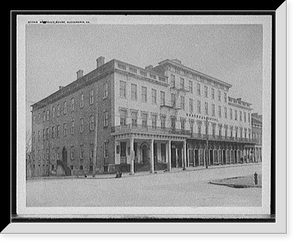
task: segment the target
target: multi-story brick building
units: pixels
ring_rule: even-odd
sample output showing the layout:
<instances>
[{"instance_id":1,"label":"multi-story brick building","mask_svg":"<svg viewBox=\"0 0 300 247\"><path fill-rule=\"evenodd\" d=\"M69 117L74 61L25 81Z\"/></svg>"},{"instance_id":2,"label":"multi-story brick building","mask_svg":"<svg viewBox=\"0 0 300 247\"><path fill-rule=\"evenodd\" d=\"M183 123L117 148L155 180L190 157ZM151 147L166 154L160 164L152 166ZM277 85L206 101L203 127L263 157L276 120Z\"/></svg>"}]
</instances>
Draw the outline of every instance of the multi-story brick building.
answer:
<instances>
[{"instance_id":1,"label":"multi-story brick building","mask_svg":"<svg viewBox=\"0 0 300 247\"><path fill-rule=\"evenodd\" d=\"M231 85L222 81L185 66L177 59L161 61L156 67L150 66L143 68L114 59L106 63L101 56L97 61L97 68L84 76L82 70L77 71L77 80L71 83L38 102L32 105L32 175L41 176L65 174L79 174L109 172L115 170L115 165L123 164L123 170L133 173L140 171L170 170L174 167L180 167L212 165L244 162L248 162L250 149L254 147L256 142L253 138L251 126L251 104L228 96Z\"/></svg>"},{"instance_id":2,"label":"multi-story brick building","mask_svg":"<svg viewBox=\"0 0 300 247\"><path fill-rule=\"evenodd\" d=\"M252 131L252 138L256 140L256 142L253 152L253 158L254 162L261 162L262 160L262 115L260 115L257 113L252 113L251 117Z\"/></svg>"}]
</instances>

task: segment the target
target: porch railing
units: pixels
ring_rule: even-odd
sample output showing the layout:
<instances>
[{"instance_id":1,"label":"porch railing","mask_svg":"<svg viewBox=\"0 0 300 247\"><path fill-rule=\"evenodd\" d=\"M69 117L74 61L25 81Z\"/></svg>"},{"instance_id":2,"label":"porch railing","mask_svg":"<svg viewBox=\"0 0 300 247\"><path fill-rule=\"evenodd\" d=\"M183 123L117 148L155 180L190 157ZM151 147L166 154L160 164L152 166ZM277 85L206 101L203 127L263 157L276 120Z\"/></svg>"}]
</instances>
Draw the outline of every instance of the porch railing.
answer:
<instances>
[{"instance_id":1,"label":"porch railing","mask_svg":"<svg viewBox=\"0 0 300 247\"><path fill-rule=\"evenodd\" d=\"M125 125L115 126L111 128L111 133L133 132L137 131L142 132L161 133L168 134L187 135L189 136L192 133L188 130L185 130L166 127L153 126L145 125L139 125L129 124Z\"/></svg>"},{"instance_id":2,"label":"porch railing","mask_svg":"<svg viewBox=\"0 0 300 247\"><path fill-rule=\"evenodd\" d=\"M208 140L223 141L233 141L237 142L252 143L257 143L258 141L257 139L251 138L243 138L231 136L225 136L215 135L209 134L208 136ZM191 132L191 137L194 138L206 140L207 139L207 135L206 134L192 133Z\"/></svg>"}]
</instances>

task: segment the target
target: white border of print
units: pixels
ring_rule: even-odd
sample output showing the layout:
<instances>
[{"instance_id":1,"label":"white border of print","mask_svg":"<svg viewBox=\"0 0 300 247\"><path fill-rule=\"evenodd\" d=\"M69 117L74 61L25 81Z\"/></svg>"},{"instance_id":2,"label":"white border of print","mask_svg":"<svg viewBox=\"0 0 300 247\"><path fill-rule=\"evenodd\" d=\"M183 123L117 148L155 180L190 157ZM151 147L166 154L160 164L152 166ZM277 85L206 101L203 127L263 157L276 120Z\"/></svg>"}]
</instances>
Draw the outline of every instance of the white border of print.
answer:
<instances>
[{"instance_id":1,"label":"white border of print","mask_svg":"<svg viewBox=\"0 0 300 247\"><path fill-rule=\"evenodd\" d=\"M175 24L225 24L255 24L262 24L264 28L263 67L264 78L263 97L263 112L264 132L263 141L264 149L263 158L264 162L263 171L264 176L263 181L263 207L255 208L192 208L188 207L170 208L128 208L124 207L120 208L111 207L107 208L66 207L48 208L47 207L31 208L26 207L25 152L25 34L25 24L28 20L32 20L36 16L18 16L17 23L17 119L17 214L21 216L42 217L99 217L120 216L128 214L134 217L138 214L143 215L153 214L159 216L164 215L170 217L174 216L187 217L221 217L230 215L234 217L243 217L239 214L253 215L253 217L264 214L269 215L270 193L270 175L269 170L270 159L271 137L270 127L271 119L270 113L271 99L271 16L154 16L142 16L142 18L137 16L47 16L38 16L39 19L44 19L59 20L63 19L76 20L80 19L87 20L92 24L132 24L136 23L153 24L160 24L164 23ZM163 224L154 224L158 226L151 225L152 231L156 232L163 228L162 232L169 233L170 229L174 232L185 232L187 228L189 232L198 231L205 233L214 232L224 233L233 231L238 233L247 232L252 229L256 232L262 232L259 224L252 224L241 228L240 224L222 224L222 230L215 228L215 224L208 225L202 224L197 224L200 228L188 227L189 224L185 224L183 229L180 224L176 224L179 228L172 227L167 229ZM285 142L276 143L276 150L280 147L281 153L277 152L278 156L276 159L281 161L281 166L276 168L276 198L278 202L276 205L277 212L276 217L276 222L280 223L284 219L284 215L280 214L281 210L286 210L286 200L281 200L286 198L286 158L286 153L282 153ZM281 132L276 134L280 135L284 142L286 138L284 130L286 130L285 119L285 101L286 83L279 83L277 78L277 93L276 97L278 103L280 99L280 109L276 104L276 117L281 116L281 121L277 123L277 127ZM122 223L121 225L111 228L109 224L96 224L100 232L107 233L123 233L131 230L126 230L126 224ZM130 225L132 232L142 233L149 230L146 224L143 229L134 224ZM285 62L285 50L281 48L276 50L276 54L281 56L280 62ZM277 73L280 68L283 73L282 82L286 81L286 71L282 71L285 67L285 64L280 66L277 61ZM277 18L280 14L286 16L286 5L277 12ZM280 22L276 27L283 29L286 27L286 22ZM273 230L272 224L268 224L269 230L264 229L266 233ZM99 209L103 213L99 216ZM68 231L65 226L63 232ZM277 46L281 44L276 40ZM34 227L37 232L39 232L38 228ZM280 38L286 38L283 34ZM230 225L230 229L225 229ZM280 174L280 180L277 179ZM275 74L278 78L279 74ZM280 202L277 198L281 198ZM90 224L83 224L86 226Z\"/></svg>"}]
</instances>

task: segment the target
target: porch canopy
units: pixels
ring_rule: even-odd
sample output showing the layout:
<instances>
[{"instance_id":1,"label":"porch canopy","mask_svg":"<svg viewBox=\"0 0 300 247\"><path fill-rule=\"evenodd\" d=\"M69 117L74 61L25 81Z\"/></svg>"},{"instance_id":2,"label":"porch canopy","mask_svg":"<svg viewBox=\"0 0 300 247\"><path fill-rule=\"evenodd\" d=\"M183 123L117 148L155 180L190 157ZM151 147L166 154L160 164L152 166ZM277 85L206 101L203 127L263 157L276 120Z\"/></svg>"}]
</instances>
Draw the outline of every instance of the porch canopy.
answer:
<instances>
[{"instance_id":1,"label":"porch canopy","mask_svg":"<svg viewBox=\"0 0 300 247\"><path fill-rule=\"evenodd\" d=\"M117 126L112 129L111 135L114 136L115 142L115 164L120 164L125 163L130 165L130 174L134 174L137 169L135 169L135 165L140 165L147 168L143 169L147 171L148 164L150 173L154 173L160 163L166 164L166 170L171 171L172 164L171 163L172 159L171 148L176 143L181 143L182 149L182 167L186 167L186 141L190 136L187 130L182 130L162 128L151 128L148 126L138 126L127 125L123 126Z\"/></svg>"}]
</instances>

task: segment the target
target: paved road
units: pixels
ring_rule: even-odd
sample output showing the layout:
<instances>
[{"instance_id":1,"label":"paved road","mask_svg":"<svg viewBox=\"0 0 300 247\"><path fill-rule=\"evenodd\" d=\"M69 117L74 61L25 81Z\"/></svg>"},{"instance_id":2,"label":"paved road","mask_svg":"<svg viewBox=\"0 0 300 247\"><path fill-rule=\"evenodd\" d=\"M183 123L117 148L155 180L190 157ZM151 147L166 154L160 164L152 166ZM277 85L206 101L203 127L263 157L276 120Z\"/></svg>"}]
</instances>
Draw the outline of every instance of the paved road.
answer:
<instances>
[{"instance_id":1,"label":"paved road","mask_svg":"<svg viewBox=\"0 0 300 247\"><path fill-rule=\"evenodd\" d=\"M216 168L177 172L152 174L138 174L117 179L107 177L103 180L98 177L95 179L57 179L32 180L27 181L27 206L44 206L48 207L55 206L78 206L82 207L87 206L137 206L142 207L161 206L207 206L211 207L218 206L261 206L261 188L249 188L239 189L216 185L209 184L210 180L239 176L254 174L254 172L261 173L261 164L249 164L241 166Z\"/></svg>"}]
</instances>

